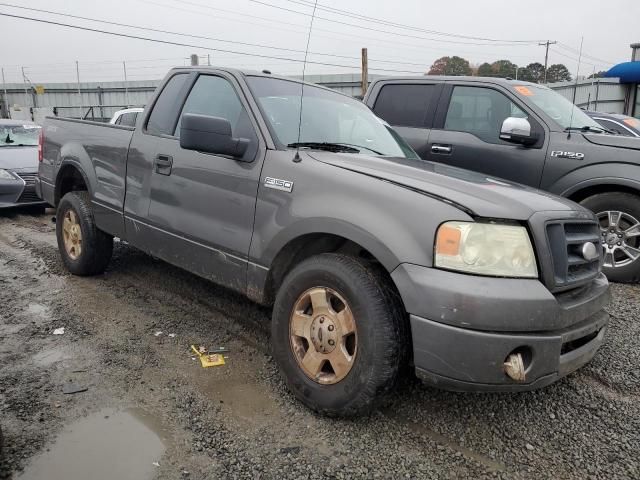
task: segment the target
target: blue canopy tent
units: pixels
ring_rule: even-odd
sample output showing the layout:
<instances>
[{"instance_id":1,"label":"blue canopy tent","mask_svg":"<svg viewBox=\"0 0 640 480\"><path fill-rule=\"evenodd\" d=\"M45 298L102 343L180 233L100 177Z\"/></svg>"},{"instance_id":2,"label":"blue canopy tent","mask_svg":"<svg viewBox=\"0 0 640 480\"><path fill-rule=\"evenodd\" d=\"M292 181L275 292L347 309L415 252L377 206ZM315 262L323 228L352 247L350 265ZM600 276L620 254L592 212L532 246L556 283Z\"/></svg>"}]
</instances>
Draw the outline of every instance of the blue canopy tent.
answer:
<instances>
[{"instance_id":1,"label":"blue canopy tent","mask_svg":"<svg viewBox=\"0 0 640 480\"><path fill-rule=\"evenodd\" d=\"M605 73L605 77L612 77L619 78L621 83L640 83L640 61L632 61L621 63L616 65L610 69Z\"/></svg>"},{"instance_id":2,"label":"blue canopy tent","mask_svg":"<svg viewBox=\"0 0 640 480\"><path fill-rule=\"evenodd\" d=\"M605 77L610 77L619 78L620 84L627 84L629 88L625 111L628 115L640 118L640 60L633 61L617 64L605 73ZM640 48L640 44L634 44L631 48ZM634 50L634 54L632 58L637 59L636 50Z\"/></svg>"}]
</instances>

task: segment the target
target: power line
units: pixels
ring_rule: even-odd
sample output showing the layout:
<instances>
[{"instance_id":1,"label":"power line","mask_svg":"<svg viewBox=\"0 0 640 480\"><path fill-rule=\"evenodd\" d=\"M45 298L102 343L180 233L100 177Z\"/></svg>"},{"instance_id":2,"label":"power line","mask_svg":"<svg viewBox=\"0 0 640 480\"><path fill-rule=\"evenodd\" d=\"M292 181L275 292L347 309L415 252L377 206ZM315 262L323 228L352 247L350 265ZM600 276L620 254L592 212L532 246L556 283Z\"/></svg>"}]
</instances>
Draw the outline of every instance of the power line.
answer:
<instances>
[{"instance_id":1,"label":"power line","mask_svg":"<svg viewBox=\"0 0 640 480\"><path fill-rule=\"evenodd\" d=\"M294 53L304 54L305 51L282 47L271 46L266 44L259 44L229 40L206 36L189 34L185 33L160 29L98 19L49 10L20 6L0 2L0 6L6 6L12 8L20 9L42 13L95 22L127 28L132 28L140 30L199 39L209 40L224 43L270 49ZM426 66L424 63L406 62L395 60L375 59L374 62L400 65L421 66ZM359 60L359 57L344 55L310 51L308 54L354 60Z\"/></svg>"},{"instance_id":2,"label":"power line","mask_svg":"<svg viewBox=\"0 0 640 480\"><path fill-rule=\"evenodd\" d=\"M334 36L322 35L315 32L325 32L342 37L349 37L367 41L379 45L380 48L387 49L392 45L402 46L404 50L422 53L426 50L443 53L441 49L409 43L387 39L343 32L315 27L314 32L314 37L325 38L335 40L341 40ZM238 12L209 6L184 0L174 0L174 1L191 5L197 6L204 9L227 12L236 15L240 15L244 17L255 18L269 22L274 22L283 25L288 25L301 27L301 25ZM168 5L148 0L136 0L136 1L161 7L189 13L201 16L204 15L217 19L222 18L217 15L213 15L202 12L173 5ZM225 18L228 20L244 24L252 25L264 28L269 28L267 26L238 19L232 18ZM510 52L507 56L512 57L530 58L530 55L516 55ZM504 55L493 52L483 52L483 54L499 57ZM462 53L475 55L477 52L462 51L456 50L456 53ZM298 31L283 29L279 27L281 31L287 31L299 34L304 34ZM370 59L370 61L376 62L380 60ZM502 45L490 45L495 47L499 47ZM424 62L425 66L431 62ZM398 57L405 61L406 59ZM515 45L507 45L512 47Z\"/></svg>"},{"instance_id":3,"label":"power line","mask_svg":"<svg viewBox=\"0 0 640 480\"><path fill-rule=\"evenodd\" d=\"M86 27L48 20L11 14L0 12L1 16L30 21L86 31L120 37L177 46L193 48L199 48L205 50L242 55L259 58L272 59L298 63L303 63L303 60L282 57L262 54L252 53L222 49L192 44L173 41L157 39L135 35L115 32L99 29ZM350 65L336 64L308 60L307 63L318 65L353 69L358 67ZM422 74L423 72L376 68L372 70L384 72L413 73L418 74Z\"/></svg>"},{"instance_id":4,"label":"power line","mask_svg":"<svg viewBox=\"0 0 640 480\"><path fill-rule=\"evenodd\" d=\"M447 32L438 31L400 23L374 17L367 16L350 11L319 4L317 8L330 13L343 15L352 18L402 29L416 31L431 34L470 40L506 43L519 43L530 44L539 42L541 40L518 40L496 39L484 37L479 37L469 36ZM247 0L251 2L299 14L308 15L308 14L289 9L259 0ZM308 7L314 6L310 2L302 0L283 0L288 2Z\"/></svg>"}]
</instances>

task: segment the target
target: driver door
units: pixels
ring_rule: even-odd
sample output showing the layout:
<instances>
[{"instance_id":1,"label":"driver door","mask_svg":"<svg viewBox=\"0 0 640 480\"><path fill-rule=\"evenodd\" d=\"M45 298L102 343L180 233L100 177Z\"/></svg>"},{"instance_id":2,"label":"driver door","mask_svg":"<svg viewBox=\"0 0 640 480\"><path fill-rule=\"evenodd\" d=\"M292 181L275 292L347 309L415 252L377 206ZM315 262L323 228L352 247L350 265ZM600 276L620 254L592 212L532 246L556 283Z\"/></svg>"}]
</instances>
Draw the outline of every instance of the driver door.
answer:
<instances>
[{"instance_id":1,"label":"driver door","mask_svg":"<svg viewBox=\"0 0 640 480\"><path fill-rule=\"evenodd\" d=\"M502 178L539 188L545 161L547 142L541 124L523 108L518 105L497 88L471 85L447 85L437 112L434 127L430 132L426 159L484 173L493 177ZM503 121L509 117L518 117L527 118L531 124L532 130L539 133L540 138L536 144L527 147L506 142L499 138Z\"/></svg>"},{"instance_id":2,"label":"driver door","mask_svg":"<svg viewBox=\"0 0 640 480\"><path fill-rule=\"evenodd\" d=\"M233 79L220 75L201 74L195 78L172 131L158 136L150 181L148 222L153 226L155 239L150 250L156 256L218 283L241 291L245 290L248 252L252 234L257 191L265 146L259 139L256 128L240 95ZM225 156L182 149L180 145L180 127L182 115L187 113L205 115L227 119L231 124L234 137L247 138L251 143L242 159L236 159Z\"/></svg>"}]
</instances>

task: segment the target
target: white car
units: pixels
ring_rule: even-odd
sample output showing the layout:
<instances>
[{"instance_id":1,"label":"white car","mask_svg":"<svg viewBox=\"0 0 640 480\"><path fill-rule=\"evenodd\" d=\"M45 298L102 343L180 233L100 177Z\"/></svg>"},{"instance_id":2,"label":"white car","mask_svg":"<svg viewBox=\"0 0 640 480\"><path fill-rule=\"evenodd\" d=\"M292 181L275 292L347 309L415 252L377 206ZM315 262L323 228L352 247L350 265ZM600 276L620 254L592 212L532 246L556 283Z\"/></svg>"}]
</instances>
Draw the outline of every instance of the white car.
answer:
<instances>
[{"instance_id":1,"label":"white car","mask_svg":"<svg viewBox=\"0 0 640 480\"><path fill-rule=\"evenodd\" d=\"M135 126L137 119L139 113L143 112L143 108L138 107L134 108L129 108L120 110L115 112L113 116L109 122L111 124L123 125L128 126Z\"/></svg>"}]
</instances>

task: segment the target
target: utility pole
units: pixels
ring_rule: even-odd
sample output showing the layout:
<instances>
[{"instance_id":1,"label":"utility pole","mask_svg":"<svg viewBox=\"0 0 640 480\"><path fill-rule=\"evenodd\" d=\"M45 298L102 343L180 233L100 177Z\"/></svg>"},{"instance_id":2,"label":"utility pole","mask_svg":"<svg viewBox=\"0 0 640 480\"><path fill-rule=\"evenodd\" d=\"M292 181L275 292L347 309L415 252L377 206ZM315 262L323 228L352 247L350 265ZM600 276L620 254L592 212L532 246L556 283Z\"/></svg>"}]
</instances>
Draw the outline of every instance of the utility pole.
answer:
<instances>
[{"instance_id":1,"label":"utility pole","mask_svg":"<svg viewBox=\"0 0 640 480\"><path fill-rule=\"evenodd\" d=\"M547 41L543 43L539 43L539 46L546 46L545 60L544 69L544 82L546 85L547 81L547 75L548 59L549 49L550 45L553 45L557 43L557 41L551 41L547 40Z\"/></svg>"},{"instance_id":2,"label":"utility pole","mask_svg":"<svg viewBox=\"0 0 640 480\"><path fill-rule=\"evenodd\" d=\"M76 65L77 86L77 88L79 97L80 107L80 118L82 118L82 97L80 84L79 67L79 63L76 59L75 63Z\"/></svg>"},{"instance_id":3,"label":"utility pole","mask_svg":"<svg viewBox=\"0 0 640 480\"><path fill-rule=\"evenodd\" d=\"M126 63L127 62L123 61L123 67L125 86L125 101L127 108L129 105L128 84L127 76Z\"/></svg>"},{"instance_id":4,"label":"utility pole","mask_svg":"<svg viewBox=\"0 0 640 480\"><path fill-rule=\"evenodd\" d=\"M368 88L368 53L367 48L362 48L361 53L361 67L362 71L361 76L361 87L363 98Z\"/></svg>"},{"instance_id":5,"label":"utility pole","mask_svg":"<svg viewBox=\"0 0 640 480\"><path fill-rule=\"evenodd\" d=\"M4 71L3 67L1 70L3 87L5 108L9 119L11 118L11 115L8 97L6 86Z\"/></svg>"},{"instance_id":6,"label":"utility pole","mask_svg":"<svg viewBox=\"0 0 640 480\"><path fill-rule=\"evenodd\" d=\"M191 66L198 66L199 62L199 58L197 54L191 54L190 59Z\"/></svg>"},{"instance_id":7,"label":"utility pole","mask_svg":"<svg viewBox=\"0 0 640 480\"><path fill-rule=\"evenodd\" d=\"M210 54L207 54L207 65L210 66L211 66L210 58Z\"/></svg>"},{"instance_id":8,"label":"utility pole","mask_svg":"<svg viewBox=\"0 0 640 480\"><path fill-rule=\"evenodd\" d=\"M27 83L27 79L26 75L24 71L24 67L21 67L21 71L23 80L24 87L25 103L25 108L28 107L28 96Z\"/></svg>"}]
</instances>

